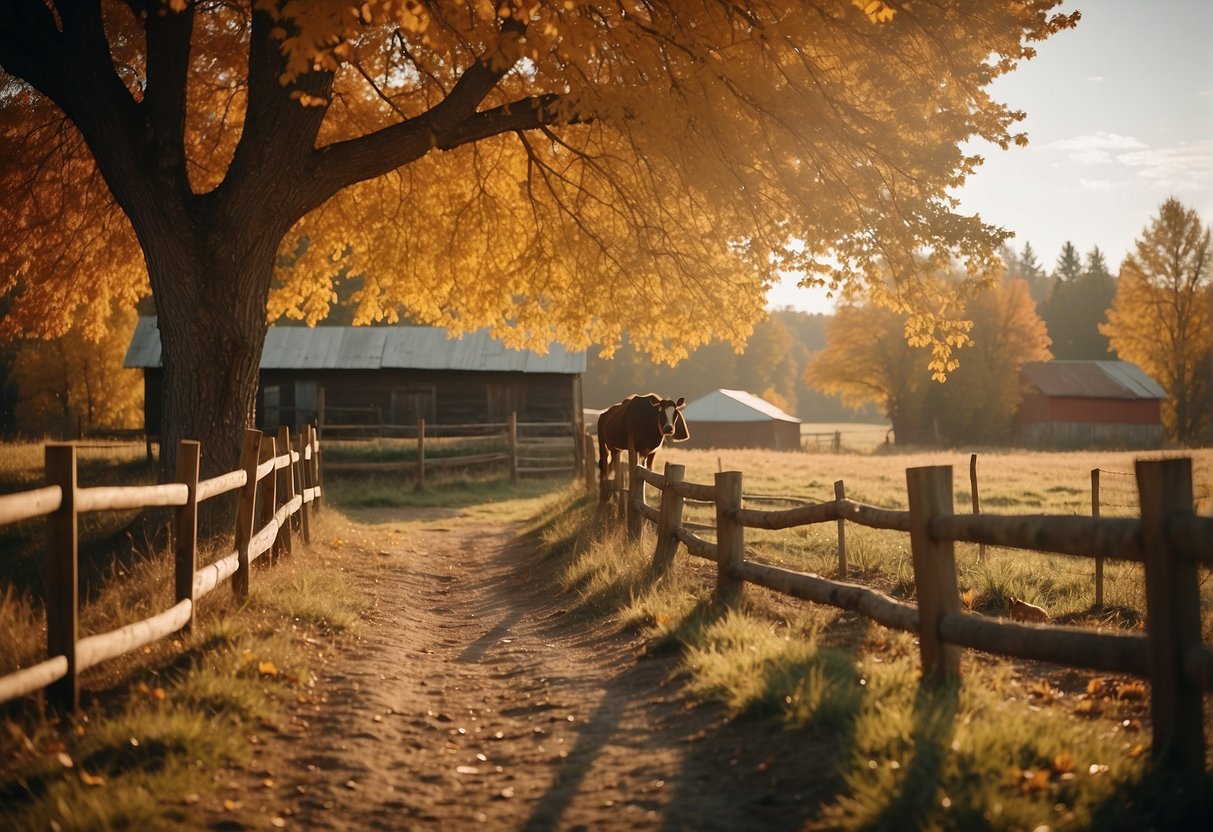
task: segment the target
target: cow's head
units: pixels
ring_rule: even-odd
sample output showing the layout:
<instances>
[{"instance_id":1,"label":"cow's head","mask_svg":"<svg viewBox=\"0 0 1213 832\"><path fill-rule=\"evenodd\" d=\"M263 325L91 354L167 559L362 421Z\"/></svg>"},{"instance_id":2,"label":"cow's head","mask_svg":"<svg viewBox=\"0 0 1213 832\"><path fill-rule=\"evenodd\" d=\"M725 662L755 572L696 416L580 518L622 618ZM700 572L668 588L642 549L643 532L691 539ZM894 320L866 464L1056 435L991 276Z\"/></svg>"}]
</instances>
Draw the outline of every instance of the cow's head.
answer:
<instances>
[{"instance_id":1,"label":"cow's head","mask_svg":"<svg viewBox=\"0 0 1213 832\"><path fill-rule=\"evenodd\" d=\"M674 441L684 441L689 439L689 430L680 411L686 404L685 398L681 397L675 401L670 399L660 399L655 396L649 396L648 399L656 411L659 430L663 437L672 439Z\"/></svg>"}]
</instances>

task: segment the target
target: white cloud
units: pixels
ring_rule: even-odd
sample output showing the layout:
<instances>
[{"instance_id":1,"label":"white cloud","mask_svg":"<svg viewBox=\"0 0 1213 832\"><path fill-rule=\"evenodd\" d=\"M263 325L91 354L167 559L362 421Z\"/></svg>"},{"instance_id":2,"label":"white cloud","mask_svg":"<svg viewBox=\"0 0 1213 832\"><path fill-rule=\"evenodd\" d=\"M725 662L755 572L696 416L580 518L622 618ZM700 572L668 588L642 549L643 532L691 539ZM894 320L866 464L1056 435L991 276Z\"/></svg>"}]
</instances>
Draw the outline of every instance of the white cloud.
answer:
<instances>
[{"instance_id":1,"label":"white cloud","mask_svg":"<svg viewBox=\"0 0 1213 832\"><path fill-rule=\"evenodd\" d=\"M1112 153L1148 149L1147 145L1133 137L1100 131L1096 133L1058 140L1045 145L1045 148L1068 151L1067 156L1070 160L1083 165L1106 164L1112 161Z\"/></svg>"},{"instance_id":2,"label":"white cloud","mask_svg":"<svg viewBox=\"0 0 1213 832\"><path fill-rule=\"evenodd\" d=\"M1089 82L1103 82L1105 77L1101 76L1088 76L1085 80Z\"/></svg>"},{"instance_id":3,"label":"white cloud","mask_svg":"<svg viewBox=\"0 0 1213 832\"><path fill-rule=\"evenodd\" d=\"M1136 168L1138 177L1158 186L1177 191L1196 189L1208 189L1213 183L1213 140L1182 143L1172 147L1140 150L1118 154L1116 160L1127 167Z\"/></svg>"},{"instance_id":4,"label":"white cloud","mask_svg":"<svg viewBox=\"0 0 1213 832\"><path fill-rule=\"evenodd\" d=\"M1111 190L1112 184L1108 179L1080 179L1079 181L1082 187L1089 190L1100 191Z\"/></svg>"},{"instance_id":5,"label":"white cloud","mask_svg":"<svg viewBox=\"0 0 1213 832\"><path fill-rule=\"evenodd\" d=\"M1068 158L1081 164L1093 165L1094 164L1106 164L1112 161L1112 155L1109 151L1095 148L1075 151L1069 154Z\"/></svg>"}]
</instances>

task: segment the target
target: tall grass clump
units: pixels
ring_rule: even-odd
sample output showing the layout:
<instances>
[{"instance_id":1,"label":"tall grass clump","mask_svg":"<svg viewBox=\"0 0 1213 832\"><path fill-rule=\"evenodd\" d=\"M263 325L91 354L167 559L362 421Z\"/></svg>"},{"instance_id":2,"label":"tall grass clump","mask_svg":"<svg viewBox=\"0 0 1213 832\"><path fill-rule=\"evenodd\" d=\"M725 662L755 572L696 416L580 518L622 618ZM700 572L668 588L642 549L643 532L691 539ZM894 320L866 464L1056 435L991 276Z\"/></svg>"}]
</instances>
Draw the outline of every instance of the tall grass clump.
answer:
<instances>
[{"instance_id":1,"label":"tall grass clump","mask_svg":"<svg viewBox=\"0 0 1213 832\"><path fill-rule=\"evenodd\" d=\"M285 718L283 704L307 693L314 681L314 665L344 631L356 630L369 601L354 581L350 560L358 554L337 542L348 523L334 508L312 517L312 543L268 567L254 566L248 599L239 603L225 584L200 601L194 629L86 671L82 678L82 714L66 720L44 711L37 696L7 704L0 712L0 827L7 830L167 828L190 824L189 806L210 788L219 767L249 760L257 733ZM171 556L159 551L112 570L111 579L82 606L82 632L105 632L171 605ZM31 649L41 658L45 631L30 633Z\"/></svg>"}]
</instances>

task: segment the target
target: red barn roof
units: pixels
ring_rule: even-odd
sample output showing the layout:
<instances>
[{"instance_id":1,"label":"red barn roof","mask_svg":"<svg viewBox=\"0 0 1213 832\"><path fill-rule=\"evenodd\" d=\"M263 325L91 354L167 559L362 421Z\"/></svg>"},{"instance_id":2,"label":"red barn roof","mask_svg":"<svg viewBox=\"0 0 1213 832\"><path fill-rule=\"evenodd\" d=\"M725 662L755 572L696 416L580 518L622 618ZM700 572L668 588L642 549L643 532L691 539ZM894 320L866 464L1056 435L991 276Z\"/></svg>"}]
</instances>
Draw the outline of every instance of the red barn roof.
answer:
<instances>
[{"instance_id":1,"label":"red barn roof","mask_svg":"<svg viewBox=\"0 0 1213 832\"><path fill-rule=\"evenodd\" d=\"M1021 375L1028 385L1045 395L1054 397L1117 399L1165 399L1167 395L1160 385L1147 375L1135 364L1122 361L1057 360L1046 362L1028 362L1022 366Z\"/></svg>"}]
</instances>

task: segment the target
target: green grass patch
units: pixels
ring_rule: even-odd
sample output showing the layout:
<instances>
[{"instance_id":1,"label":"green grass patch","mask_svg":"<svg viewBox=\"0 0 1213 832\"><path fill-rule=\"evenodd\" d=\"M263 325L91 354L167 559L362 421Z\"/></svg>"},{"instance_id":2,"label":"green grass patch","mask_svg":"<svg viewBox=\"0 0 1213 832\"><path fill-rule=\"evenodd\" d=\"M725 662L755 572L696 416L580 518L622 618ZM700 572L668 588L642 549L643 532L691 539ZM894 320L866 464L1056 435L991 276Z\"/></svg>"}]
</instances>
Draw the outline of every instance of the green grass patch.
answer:
<instances>
[{"instance_id":1,"label":"green grass patch","mask_svg":"<svg viewBox=\"0 0 1213 832\"><path fill-rule=\"evenodd\" d=\"M640 543L629 543L618 521L606 521L588 505L575 511L555 506L541 545L541 555L555 563L557 583L592 626L614 626L644 635L648 651L676 654L684 693L695 702L719 703L733 719L758 720L773 730L803 731L814 765L824 765L826 782L841 784L837 795L823 805L815 822L839 829L1081 829L1192 828L1192 819L1213 817L1207 789L1184 792L1149 769L1149 730L1137 720L1145 712L1130 701L1099 700L1079 688L1068 693L1048 682L1049 670L965 654L963 684L938 691L920 688L918 651L913 635L884 630L860 617L747 587L742 603L733 609L711 602L716 566L680 552L672 570L658 575L650 565L654 541L648 529ZM1043 555L995 551L979 562L974 547L960 551L962 592L971 606L1004 615L1009 594L1065 608L1089 605L1089 575L1071 576ZM851 551L866 571L861 581L913 598L908 544L880 553L880 537ZM763 549L775 559L829 566L837 557L829 543L801 530L796 541L814 551L797 556L795 545ZM1108 582L1110 596L1119 598L1121 575Z\"/></svg>"},{"instance_id":2,"label":"green grass patch","mask_svg":"<svg viewBox=\"0 0 1213 832\"><path fill-rule=\"evenodd\" d=\"M18 830L172 828L183 822L185 807L209 788L219 768L251 758L253 737L285 717L281 703L309 691L318 657L341 633L356 630L367 601L351 579L352 549L323 543L339 535L346 521L333 509L313 518L313 544L268 568L253 568L248 600L238 605L226 584L202 599L195 629L102 665L83 676L82 714L65 720L43 710L37 696L13 702L0 711L6 729L0 732L0 828ZM171 603L167 556L148 557L113 578L82 611L82 630L106 631ZM37 621L40 613L32 603L14 603L9 595L1 608L4 624ZM39 627L28 627L21 650L41 650Z\"/></svg>"}]
</instances>

